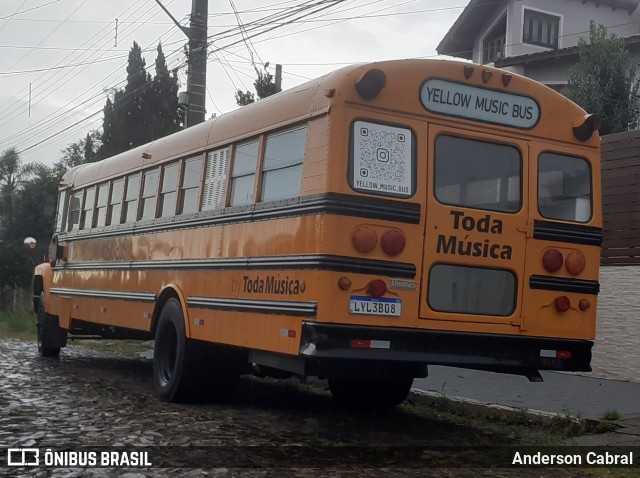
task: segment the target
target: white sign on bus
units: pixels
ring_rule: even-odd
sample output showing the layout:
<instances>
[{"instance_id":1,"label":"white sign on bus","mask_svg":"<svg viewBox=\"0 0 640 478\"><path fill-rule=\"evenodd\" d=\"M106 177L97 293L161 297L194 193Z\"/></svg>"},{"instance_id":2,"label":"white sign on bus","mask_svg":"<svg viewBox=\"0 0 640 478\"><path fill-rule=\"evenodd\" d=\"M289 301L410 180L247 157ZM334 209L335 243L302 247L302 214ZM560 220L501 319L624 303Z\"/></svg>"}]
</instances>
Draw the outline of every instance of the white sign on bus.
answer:
<instances>
[{"instance_id":1,"label":"white sign on bus","mask_svg":"<svg viewBox=\"0 0 640 478\"><path fill-rule=\"evenodd\" d=\"M421 102L426 109L431 112L524 129L533 128L540 119L540 109L538 103L530 97L476 87L438 79L429 79L423 84L420 94Z\"/></svg>"}]
</instances>

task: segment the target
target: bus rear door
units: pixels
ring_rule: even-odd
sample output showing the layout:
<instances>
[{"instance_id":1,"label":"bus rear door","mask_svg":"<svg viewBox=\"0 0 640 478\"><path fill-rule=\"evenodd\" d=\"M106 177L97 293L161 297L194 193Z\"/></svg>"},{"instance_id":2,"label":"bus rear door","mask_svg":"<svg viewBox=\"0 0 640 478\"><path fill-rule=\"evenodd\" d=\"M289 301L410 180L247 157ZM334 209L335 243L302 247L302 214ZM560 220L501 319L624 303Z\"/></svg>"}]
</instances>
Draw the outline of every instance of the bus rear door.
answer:
<instances>
[{"instance_id":1,"label":"bus rear door","mask_svg":"<svg viewBox=\"0 0 640 478\"><path fill-rule=\"evenodd\" d=\"M527 142L457 129L429 125L429 134L425 244L419 318L443 321L442 328L457 329L452 323L466 323L459 330L519 333L526 246L528 185ZM484 324L496 324L490 330ZM505 328L499 325L514 326Z\"/></svg>"}]
</instances>

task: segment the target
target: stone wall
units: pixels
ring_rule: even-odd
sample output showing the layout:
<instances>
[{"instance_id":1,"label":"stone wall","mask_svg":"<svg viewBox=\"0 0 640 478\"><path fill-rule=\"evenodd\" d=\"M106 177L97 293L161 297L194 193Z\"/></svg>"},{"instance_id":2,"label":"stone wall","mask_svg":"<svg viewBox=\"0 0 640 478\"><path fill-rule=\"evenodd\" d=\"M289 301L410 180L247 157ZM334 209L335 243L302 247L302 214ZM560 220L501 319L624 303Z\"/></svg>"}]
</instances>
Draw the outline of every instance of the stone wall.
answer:
<instances>
[{"instance_id":1,"label":"stone wall","mask_svg":"<svg viewBox=\"0 0 640 478\"><path fill-rule=\"evenodd\" d=\"M600 377L619 380L640 381L640 266L602 266L600 272L600 292L598 300L598 307L596 341L593 351L593 374Z\"/></svg>"}]
</instances>

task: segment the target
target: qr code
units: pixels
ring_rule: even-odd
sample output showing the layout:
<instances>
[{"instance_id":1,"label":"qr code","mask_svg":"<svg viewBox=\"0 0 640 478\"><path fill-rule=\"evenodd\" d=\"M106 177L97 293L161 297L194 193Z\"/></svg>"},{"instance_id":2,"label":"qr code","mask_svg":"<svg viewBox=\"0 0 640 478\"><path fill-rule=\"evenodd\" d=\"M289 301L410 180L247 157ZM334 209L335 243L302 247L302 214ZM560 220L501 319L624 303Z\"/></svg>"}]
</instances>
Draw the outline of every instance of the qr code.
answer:
<instances>
[{"instance_id":1,"label":"qr code","mask_svg":"<svg viewBox=\"0 0 640 478\"><path fill-rule=\"evenodd\" d=\"M358 139L360 155L360 176L366 178L388 182L404 182L407 172L405 171L406 159L409 153L410 145L405 134L400 132L368 127L360 127Z\"/></svg>"}]
</instances>

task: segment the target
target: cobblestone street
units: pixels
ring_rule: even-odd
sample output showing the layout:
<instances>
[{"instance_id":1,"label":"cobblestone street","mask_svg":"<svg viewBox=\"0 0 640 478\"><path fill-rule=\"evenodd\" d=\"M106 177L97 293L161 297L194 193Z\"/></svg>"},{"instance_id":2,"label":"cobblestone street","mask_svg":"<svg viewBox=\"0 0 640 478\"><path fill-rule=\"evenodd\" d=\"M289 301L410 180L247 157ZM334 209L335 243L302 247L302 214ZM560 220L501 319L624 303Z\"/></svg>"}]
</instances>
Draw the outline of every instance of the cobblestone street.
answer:
<instances>
[{"instance_id":1,"label":"cobblestone street","mask_svg":"<svg viewBox=\"0 0 640 478\"><path fill-rule=\"evenodd\" d=\"M81 446L106 447L141 447L157 451L153 459L172 464L170 455L199 448L205 454L206 470L160 468L123 471L106 468L81 469L77 468L0 468L0 476L75 477L83 476L141 478L147 476L327 476L381 476L381 470L363 465L379 458L366 447L399 445L411 452L411 446L426 447L453 446L454 463L469 463L468 448L485 444L518 444L512 437L473 425L450 424L418 415L405 407L385 413L348 413L336 409L328 394L288 383L243 379L231 404L182 405L162 403L153 396L151 380L151 363L148 359L128 358L96 352L83 347L73 346L64 349L59 360L38 359L35 343L17 340L0 339L0 447L78 450ZM301 467L310 454L327 450L329 457L308 475L290 461L285 469L275 470L267 466L286 450L297 450L303 452ZM425 469L401 470L395 458L383 476L476 476L477 469L434 469L425 475ZM353 451L364 450L357 459L341 456L334 458L330 455L340 449ZM244 461L239 468L229 470L228 458L232 462ZM348 458L346 465L331 469L334 462ZM529 476L520 470L509 470L510 476ZM217 463L214 453L225 452ZM423 460L431 455L418 455Z\"/></svg>"}]
</instances>

